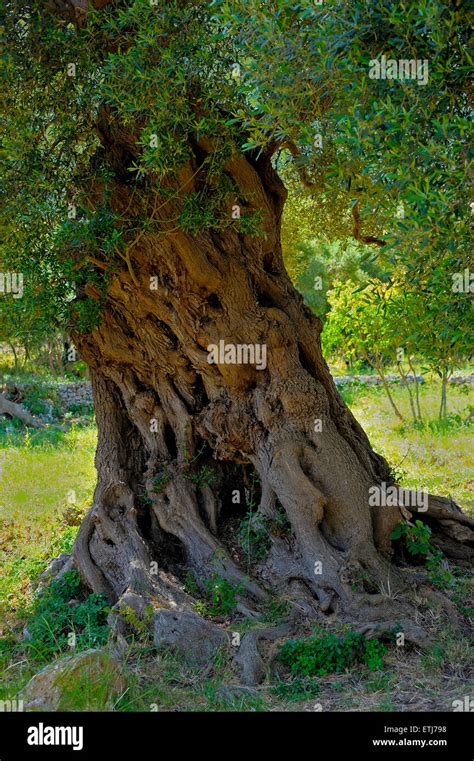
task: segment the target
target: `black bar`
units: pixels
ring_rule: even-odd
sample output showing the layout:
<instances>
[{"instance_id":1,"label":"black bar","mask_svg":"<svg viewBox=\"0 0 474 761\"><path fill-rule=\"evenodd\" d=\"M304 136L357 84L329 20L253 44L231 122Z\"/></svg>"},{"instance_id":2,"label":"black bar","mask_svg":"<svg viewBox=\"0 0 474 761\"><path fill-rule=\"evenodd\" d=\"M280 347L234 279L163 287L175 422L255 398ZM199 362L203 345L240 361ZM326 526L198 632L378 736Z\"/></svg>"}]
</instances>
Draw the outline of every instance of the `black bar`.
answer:
<instances>
[{"instance_id":1,"label":"black bar","mask_svg":"<svg viewBox=\"0 0 474 761\"><path fill-rule=\"evenodd\" d=\"M288 753L316 760L323 752L332 758L442 759L453 761L472 761L472 717L469 712L437 713L326 713L322 712L290 713L179 713L173 712L151 713L29 713L0 713L0 761L21 761L25 759L119 759L125 757L138 761L146 757L155 759L172 754L178 758L189 753L219 758L238 755L244 760L258 752L268 755L276 750L280 758ZM28 737L32 740L75 742L79 749L64 745L28 745ZM56 734L55 727L65 727L64 733ZM392 741L389 745L377 741ZM80 727L83 733L81 745Z\"/></svg>"}]
</instances>

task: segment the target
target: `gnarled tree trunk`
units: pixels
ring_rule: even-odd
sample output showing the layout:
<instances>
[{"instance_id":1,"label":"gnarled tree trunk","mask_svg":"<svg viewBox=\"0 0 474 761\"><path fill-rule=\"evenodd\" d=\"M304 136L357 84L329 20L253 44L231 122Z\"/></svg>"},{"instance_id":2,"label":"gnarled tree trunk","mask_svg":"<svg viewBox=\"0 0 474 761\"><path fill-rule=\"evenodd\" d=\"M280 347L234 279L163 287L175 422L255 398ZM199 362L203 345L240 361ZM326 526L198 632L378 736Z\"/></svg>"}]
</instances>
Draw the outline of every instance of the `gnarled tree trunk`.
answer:
<instances>
[{"instance_id":1,"label":"gnarled tree trunk","mask_svg":"<svg viewBox=\"0 0 474 761\"><path fill-rule=\"evenodd\" d=\"M74 340L91 370L99 436L96 459L98 482L93 506L81 528L74 549L76 561L90 587L116 601L130 592L165 607L189 602L182 583L186 569L192 569L199 584L214 572L242 587L241 609L254 610L274 592L307 607L315 616L336 611L341 617L369 621L407 613L409 582L390 559L392 528L408 512L402 507L369 507L369 487L392 481L387 463L373 451L365 434L339 396L320 350L320 321L309 311L289 280L282 261L279 226L286 192L268 156L235 158L225 167L238 192L232 203L261 214L263 235L241 233L237 225L190 235L176 230L171 220L179 214L184 195L198 188L200 161L213 147L202 140L196 148L195 160L182 170L168 199L157 199L150 190L149 210L156 232L144 233L128 250L128 267L112 276L100 324L90 335L76 334ZM250 474L258 474L259 511L269 519L282 509L291 527L291 536L273 535L268 555L249 572L233 541L232 526L246 513ZM463 558L471 552L474 523L449 501L432 498L428 511L417 516L430 523L447 553ZM209 345L226 344L266 347L267 361L264 370L253 364L209 363ZM112 205L120 213L134 204L129 187L117 180Z\"/></svg>"}]
</instances>

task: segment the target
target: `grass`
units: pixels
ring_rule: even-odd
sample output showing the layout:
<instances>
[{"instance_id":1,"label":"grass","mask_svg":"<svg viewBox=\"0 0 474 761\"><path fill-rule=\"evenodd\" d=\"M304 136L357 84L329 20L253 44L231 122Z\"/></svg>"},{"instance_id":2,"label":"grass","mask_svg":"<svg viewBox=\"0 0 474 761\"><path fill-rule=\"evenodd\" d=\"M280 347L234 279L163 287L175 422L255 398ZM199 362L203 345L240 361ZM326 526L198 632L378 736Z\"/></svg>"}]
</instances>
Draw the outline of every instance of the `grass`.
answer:
<instances>
[{"instance_id":1,"label":"grass","mask_svg":"<svg viewBox=\"0 0 474 761\"><path fill-rule=\"evenodd\" d=\"M153 647L137 643L131 646L126 658L127 688L116 704L115 710L124 711L211 711L242 710L252 711L267 710L265 691L234 691L228 686L234 677L230 668L228 656L222 652L218 652L213 662L204 670L186 665L172 652L166 651L157 655Z\"/></svg>"},{"instance_id":2,"label":"grass","mask_svg":"<svg viewBox=\"0 0 474 761\"><path fill-rule=\"evenodd\" d=\"M71 646L80 651L105 645L108 639L109 631L107 616L110 609L104 596L97 594L91 594L84 588L79 573L75 570L69 570L59 579L52 582L35 601L27 623L28 636L22 645L22 652L26 652L29 658L33 658L40 663L49 662L56 656L69 654ZM69 603L74 599L74 604Z\"/></svg>"},{"instance_id":3,"label":"grass","mask_svg":"<svg viewBox=\"0 0 474 761\"><path fill-rule=\"evenodd\" d=\"M3 422L0 428L0 630L17 615L22 615L31 604L34 583L49 561L62 551L70 551L77 529L69 524L64 512L74 504L80 512L90 503L95 482L93 459L96 441L96 429L92 424L72 428L67 432L45 428L30 433Z\"/></svg>"},{"instance_id":4,"label":"grass","mask_svg":"<svg viewBox=\"0 0 474 761\"><path fill-rule=\"evenodd\" d=\"M448 403L449 417L441 422L436 419L439 402L439 384L432 382L421 387L420 395L421 405L426 415L425 426L411 422L409 404L406 391L396 385L391 386L395 401L405 418L403 423L396 419L382 388L361 386L342 388L341 393L366 432L374 449L385 457L393 468L398 481L404 486L411 488L426 488L431 493L450 496L457 501L466 512L474 513L474 466L472 441L473 425L469 417L473 402L474 390L466 386L453 386L448 388Z\"/></svg>"}]
</instances>

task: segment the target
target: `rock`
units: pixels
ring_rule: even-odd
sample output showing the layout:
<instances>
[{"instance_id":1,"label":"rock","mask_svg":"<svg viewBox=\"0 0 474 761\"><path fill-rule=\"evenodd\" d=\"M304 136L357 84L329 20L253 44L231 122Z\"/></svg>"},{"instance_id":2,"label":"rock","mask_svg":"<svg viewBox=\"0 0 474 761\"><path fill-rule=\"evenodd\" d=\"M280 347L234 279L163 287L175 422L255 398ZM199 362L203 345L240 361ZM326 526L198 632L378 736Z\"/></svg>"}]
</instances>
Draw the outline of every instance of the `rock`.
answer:
<instances>
[{"instance_id":1,"label":"rock","mask_svg":"<svg viewBox=\"0 0 474 761\"><path fill-rule=\"evenodd\" d=\"M451 384L469 384L473 383L474 379L474 374L462 376L458 375L454 375L447 381Z\"/></svg>"},{"instance_id":2,"label":"rock","mask_svg":"<svg viewBox=\"0 0 474 761\"><path fill-rule=\"evenodd\" d=\"M90 649L76 655L68 656L48 665L35 675L18 696L23 700L25 711L54 711L72 709L80 710L75 706L68 706L68 693L73 690L80 691L80 685L87 686L87 694L94 698L94 684L97 684L102 703L119 695L127 688L121 669L119 660L103 649ZM87 710L86 706L81 705L80 709Z\"/></svg>"},{"instance_id":3,"label":"rock","mask_svg":"<svg viewBox=\"0 0 474 761\"><path fill-rule=\"evenodd\" d=\"M154 616L154 643L157 648L166 647L175 647L189 664L202 665L207 665L212 659L219 648L229 644L229 635L219 627L191 611L184 611L161 609Z\"/></svg>"},{"instance_id":4,"label":"rock","mask_svg":"<svg viewBox=\"0 0 474 761\"><path fill-rule=\"evenodd\" d=\"M366 386L379 386L382 382L378 375L369 375L347 376L335 376L334 379L336 386L342 386L347 384L354 383ZM400 383L401 379L400 375L392 373L389 373L385 376L388 383ZM415 382L413 374L407 374L406 378L406 382L411 383ZM420 375L415 376L419 384L425 383L424 377ZM453 382L472 382L467 376Z\"/></svg>"},{"instance_id":5,"label":"rock","mask_svg":"<svg viewBox=\"0 0 474 761\"><path fill-rule=\"evenodd\" d=\"M127 634L132 632L136 633L138 626L142 625L148 628L148 626L145 622L145 617L148 621L147 610L150 605L150 601L148 597L137 594L133 590L127 589L110 611L107 618L107 622L113 636L115 652L121 656L128 650L129 646L127 642Z\"/></svg>"},{"instance_id":6,"label":"rock","mask_svg":"<svg viewBox=\"0 0 474 761\"><path fill-rule=\"evenodd\" d=\"M44 395L42 398L49 408L49 412L37 417L51 419L55 416L52 415L53 408L58 407L61 413L65 413L71 408L75 408L79 406L92 407L93 403L92 390L91 385L89 381L84 381L61 383L46 383L42 385ZM27 399L33 388L31 383L8 384L7 382L5 389L10 397L13 396L17 399L22 401Z\"/></svg>"},{"instance_id":7,"label":"rock","mask_svg":"<svg viewBox=\"0 0 474 761\"><path fill-rule=\"evenodd\" d=\"M74 563L72 555L68 553L61 553L59 556L52 560L40 576L36 591L37 595L41 595L45 588L47 586L54 580L61 578L65 573L74 567Z\"/></svg>"},{"instance_id":8,"label":"rock","mask_svg":"<svg viewBox=\"0 0 474 761\"><path fill-rule=\"evenodd\" d=\"M45 570L41 575L40 578L45 580L51 577L56 575L62 568L67 561L71 558L71 555L67 553L62 553L52 560L49 564Z\"/></svg>"}]
</instances>

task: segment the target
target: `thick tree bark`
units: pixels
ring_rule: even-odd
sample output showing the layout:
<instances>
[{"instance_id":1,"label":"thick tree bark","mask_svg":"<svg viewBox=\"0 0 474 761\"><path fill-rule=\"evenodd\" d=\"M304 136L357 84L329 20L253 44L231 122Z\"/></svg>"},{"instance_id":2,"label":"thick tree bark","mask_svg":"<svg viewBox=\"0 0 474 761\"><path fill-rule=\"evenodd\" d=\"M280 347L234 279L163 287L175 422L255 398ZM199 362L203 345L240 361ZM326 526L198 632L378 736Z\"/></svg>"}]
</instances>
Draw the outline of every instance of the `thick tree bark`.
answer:
<instances>
[{"instance_id":1,"label":"thick tree bark","mask_svg":"<svg viewBox=\"0 0 474 761\"><path fill-rule=\"evenodd\" d=\"M169 200L157 199L150 190L149 213L163 232L145 233L128 250L128 266L112 277L100 324L91 335L74 334L79 351L91 370L99 436L96 460L98 483L92 509L80 529L73 554L89 586L116 601L132 595L167 607L189 603L182 582L187 568L193 570L199 583L214 572L241 586L241 610L255 610L273 591L319 615L330 612L367 622L407 612L409 583L401 570L390 562L392 528L408 511L402 507L369 507L369 487L392 481L387 463L373 451L365 434L340 397L320 351L320 322L307 308L289 280L283 265L280 242L280 220L286 192L266 155L254 160L240 156L229 162L225 170L238 190L236 199L229 201L228 216L234 203L261 213L263 235L240 234L237 226L190 235L176 230L170 220L179 214L183 196L199 187L199 162L213 147L202 140L196 148L196 160L182 170ZM291 538L274 535L267 557L256 566L250 578L231 541L230 526L247 511L244 494L252 471L259 475L259 512L270 518L283 508L292 530ZM471 553L474 523L448 501L432 499L428 511L417 516L429 522L449 553L463 558ZM259 370L255 364L209 364L207 346L224 343L267 346L267 367ZM113 205L121 213L134 203L129 187L116 181Z\"/></svg>"}]
</instances>

